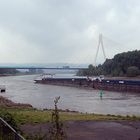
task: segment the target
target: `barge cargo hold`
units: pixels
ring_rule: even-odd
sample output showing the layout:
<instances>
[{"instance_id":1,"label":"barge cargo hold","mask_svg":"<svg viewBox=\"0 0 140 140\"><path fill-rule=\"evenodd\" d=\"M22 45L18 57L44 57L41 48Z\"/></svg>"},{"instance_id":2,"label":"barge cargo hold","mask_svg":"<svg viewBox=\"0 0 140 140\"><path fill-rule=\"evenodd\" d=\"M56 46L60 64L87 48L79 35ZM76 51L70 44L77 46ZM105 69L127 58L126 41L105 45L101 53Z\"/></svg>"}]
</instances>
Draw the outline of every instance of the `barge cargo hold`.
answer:
<instances>
[{"instance_id":1,"label":"barge cargo hold","mask_svg":"<svg viewBox=\"0 0 140 140\"><path fill-rule=\"evenodd\" d=\"M84 87L102 90L114 91L123 92L133 92L140 93L140 80L118 80L102 79L94 79L94 80L90 78L77 77L71 78L59 78L49 77L47 78L43 78L39 80L39 79L34 81L37 83L45 84L56 85L65 86L80 87Z\"/></svg>"}]
</instances>

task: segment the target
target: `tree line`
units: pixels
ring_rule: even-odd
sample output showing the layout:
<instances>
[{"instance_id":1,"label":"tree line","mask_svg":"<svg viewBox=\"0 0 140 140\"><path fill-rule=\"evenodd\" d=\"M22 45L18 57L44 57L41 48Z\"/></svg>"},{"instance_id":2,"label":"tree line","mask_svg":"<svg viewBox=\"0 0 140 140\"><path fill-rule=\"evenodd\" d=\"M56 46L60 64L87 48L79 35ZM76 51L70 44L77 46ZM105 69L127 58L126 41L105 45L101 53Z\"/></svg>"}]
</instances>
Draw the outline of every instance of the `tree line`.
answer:
<instances>
[{"instance_id":1,"label":"tree line","mask_svg":"<svg viewBox=\"0 0 140 140\"><path fill-rule=\"evenodd\" d=\"M0 68L0 74L15 74L20 72L14 68Z\"/></svg>"},{"instance_id":2,"label":"tree line","mask_svg":"<svg viewBox=\"0 0 140 140\"><path fill-rule=\"evenodd\" d=\"M140 75L140 50L136 50L134 51L130 51L121 53L114 56L114 58L110 59L106 59L106 60L102 65L100 64L97 66L96 67L91 64L90 64L86 70L79 70L77 73L77 75L82 76L95 76L99 75L114 76L125 76L132 77Z\"/></svg>"}]
</instances>

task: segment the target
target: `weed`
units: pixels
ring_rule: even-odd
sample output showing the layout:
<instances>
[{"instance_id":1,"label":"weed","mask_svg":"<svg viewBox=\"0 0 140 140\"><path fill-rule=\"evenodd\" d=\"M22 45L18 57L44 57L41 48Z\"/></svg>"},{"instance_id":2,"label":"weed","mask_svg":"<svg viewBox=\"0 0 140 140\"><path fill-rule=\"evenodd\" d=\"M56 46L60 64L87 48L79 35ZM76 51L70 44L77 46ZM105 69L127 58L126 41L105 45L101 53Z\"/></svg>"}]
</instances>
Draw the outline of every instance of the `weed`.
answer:
<instances>
[{"instance_id":1,"label":"weed","mask_svg":"<svg viewBox=\"0 0 140 140\"><path fill-rule=\"evenodd\" d=\"M57 104L60 98L60 96L58 97L56 97L54 101L54 104L55 108L52 113L51 125L49 129L49 140L64 140L66 137L66 135L63 129L63 124L60 120L59 110L58 109Z\"/></svg>"}]
</instances>

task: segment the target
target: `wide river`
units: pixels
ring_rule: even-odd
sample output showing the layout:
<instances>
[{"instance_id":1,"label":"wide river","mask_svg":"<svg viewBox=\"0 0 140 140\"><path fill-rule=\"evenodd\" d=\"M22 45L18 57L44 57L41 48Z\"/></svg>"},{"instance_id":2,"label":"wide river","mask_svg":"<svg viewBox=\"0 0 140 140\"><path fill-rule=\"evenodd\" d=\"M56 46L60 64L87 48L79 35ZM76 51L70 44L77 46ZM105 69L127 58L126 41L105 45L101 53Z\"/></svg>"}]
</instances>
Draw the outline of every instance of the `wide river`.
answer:
<instances>
[{"instance_id":1,"label":"wide river","mask_svg":"<svg viewBox=\"0 0 140 140\"><path fill-rule=\"evenodd\" d=\"M4 93L0 93L0 95L6 97L15 102L24 103L28 103L32 105L34 107L39 109L43 109L45 108L49 109L54 107L53 102L54 98L58 96L60 96L61 97L59 103L59 108L63 109L67 109L82 112L92 113L109 114L116 114L127 115L125 114L132 115L140 115L140 94L132 93L123 93L104 91L103 98L102 100L100 99L99 94L99 90L90 90L71 87L56 86L50 85L34 84L34 80L36 77L36 75L28 75L24 76L16 76L4 77L0 77L0 85L5 85L6 87L6 92Z\"/></svg>"}]
</instances>

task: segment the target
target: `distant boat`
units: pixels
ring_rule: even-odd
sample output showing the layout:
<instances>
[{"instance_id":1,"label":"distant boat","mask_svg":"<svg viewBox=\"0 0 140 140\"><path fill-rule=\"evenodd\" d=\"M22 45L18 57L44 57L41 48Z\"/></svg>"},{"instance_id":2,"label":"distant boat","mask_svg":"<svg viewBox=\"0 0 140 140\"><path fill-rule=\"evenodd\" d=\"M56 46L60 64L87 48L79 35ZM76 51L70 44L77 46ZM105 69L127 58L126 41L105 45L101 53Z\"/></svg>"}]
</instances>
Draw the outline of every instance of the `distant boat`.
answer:
<instances>
[{"instance_id":1,"label":"distant boat","mask_svg":"<svg viewBox=\"0 0 140 140\"><path fill-rule=\"evenodd\" d=\"M6 91L6 87L4 85L0 85L0 92L5 92Z\"/></svg>"}]
</instances>

